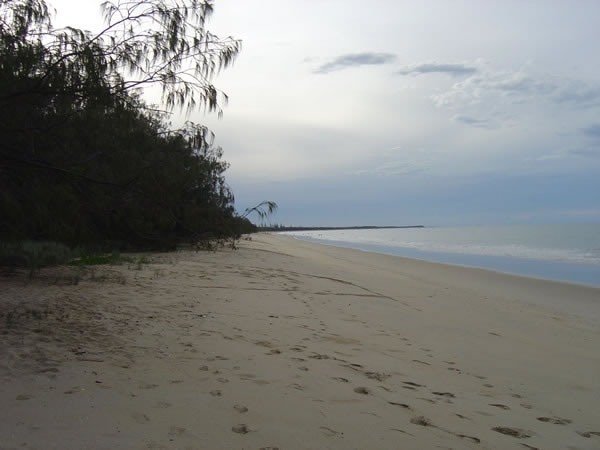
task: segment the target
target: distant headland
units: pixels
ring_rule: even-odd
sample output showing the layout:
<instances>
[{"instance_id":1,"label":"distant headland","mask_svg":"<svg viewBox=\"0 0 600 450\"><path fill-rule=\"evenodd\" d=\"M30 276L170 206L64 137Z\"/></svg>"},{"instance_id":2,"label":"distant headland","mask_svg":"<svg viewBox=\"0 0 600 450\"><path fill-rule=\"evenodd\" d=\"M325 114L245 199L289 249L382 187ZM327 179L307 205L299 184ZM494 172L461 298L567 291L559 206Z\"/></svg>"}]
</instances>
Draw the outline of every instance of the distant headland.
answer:
<instances>
[{"instance_id":1,"label":"distant headland","mask_svg":"<svg viewBox=\"0 0 600 450\"><path fill-rule=\"evenodd\" d=\"M340 230L355 230L378 229L392 229L415 228L424 228L424 225L395 226L373 226L369 225L363 226L341 226L337 227L299 226L268 225L270 226L259 226L257 231L276 231L280 232L287 231L317 231Z\"/></svg>"}]
</instances>

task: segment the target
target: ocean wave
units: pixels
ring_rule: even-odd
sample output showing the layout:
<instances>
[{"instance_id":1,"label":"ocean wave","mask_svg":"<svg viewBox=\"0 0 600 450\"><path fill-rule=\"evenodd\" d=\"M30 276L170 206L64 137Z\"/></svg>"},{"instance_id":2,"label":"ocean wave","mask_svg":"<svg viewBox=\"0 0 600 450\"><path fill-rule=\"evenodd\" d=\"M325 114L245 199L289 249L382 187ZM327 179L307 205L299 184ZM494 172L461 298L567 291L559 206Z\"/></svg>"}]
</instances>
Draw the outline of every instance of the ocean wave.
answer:
<instances>
[{"instance_id":1,"label":"ocean wave","mask_svg":"<svg viewBox=\"0 0 600 450\"><path fill-rule=\"evenodd\" d=\"M432 232L420 231L420 235L425 235L426 239L416 239L409 233L390 230L349 230L292 232L286 233L296 237L320 241L336 242L345 246L360 245L375 246L392 250L408 249L423 252L429 252L499 257L581 264L600 264L600 248L578 248L566 246L562 241L562 247L539 246L507 242L500 243L482 242L486 235L479 230L478 241L472 238L461 237L458 233L440 233L439 229ZM488 232L490 241L494 239L500 239ZM446 242L442 241L446 236Z\"/></svg>"}]
</instances>

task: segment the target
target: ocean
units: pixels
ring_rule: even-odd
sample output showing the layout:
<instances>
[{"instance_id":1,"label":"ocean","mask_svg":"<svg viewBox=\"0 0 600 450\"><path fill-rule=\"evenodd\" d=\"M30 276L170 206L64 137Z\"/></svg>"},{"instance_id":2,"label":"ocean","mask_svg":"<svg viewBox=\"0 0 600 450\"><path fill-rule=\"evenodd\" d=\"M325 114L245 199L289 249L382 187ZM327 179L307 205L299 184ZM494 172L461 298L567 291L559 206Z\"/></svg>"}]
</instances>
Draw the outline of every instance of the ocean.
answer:
<instances>
[{"instance_id":1,"label":"ocean","mask_svg":"<svg viewBox=\"0 0 600 450\"><path fill-rule=\"evenodd\" d=\"M489 269L519 275L595 286L600 287L600 224L559 224L553 225L520 225L379 229L326 230L283 232L296 238L319 243L449 264Z\"/></svg>"}]
</instances>

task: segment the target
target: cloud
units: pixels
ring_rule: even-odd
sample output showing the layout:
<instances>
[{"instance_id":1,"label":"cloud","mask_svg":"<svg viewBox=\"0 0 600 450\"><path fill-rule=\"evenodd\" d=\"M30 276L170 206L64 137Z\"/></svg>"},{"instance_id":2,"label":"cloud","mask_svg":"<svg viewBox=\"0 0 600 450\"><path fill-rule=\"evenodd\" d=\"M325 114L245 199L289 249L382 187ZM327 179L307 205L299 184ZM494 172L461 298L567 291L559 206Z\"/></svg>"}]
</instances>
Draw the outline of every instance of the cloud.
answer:
<instances>
[{"instance_id":1,"label":"cloud","mask_svg":"<svg viewBox=\"0 0 600 450\"><path fill-rule=\"evenodd\" d=\"M568 79L559 79L546 76L534 77L523 71L478 71L465 79L453 84L448 90L431 96L432 100L437 107L464 107L479 104L485 104L497 106L509 104L521 104L534 101L545 101L559 106L580 109L600 106L600 83Z\"/></svg>"},{"instance_id":2,"label":"cloud","mask_svg":"<svg viewBox=\"0 0 600 450\"><path fill-rule=\"evenodd\" d=\"M567 80L556 87L553 97L554 101L560 104L578 108L587 108L600 106L600 83L596 82L586 82L578 80Z\"/></svg>"},{"instance_id":3,"label":"cloud","mask_svg":"<svg viewBox=\"0 0 600 450\"><path fill-rule=\"evenodd\" d=\"M395 55L387 53L363 52L365 53L349 54L341 55L318 67L314 72L315 73L323 74L352 67L367 65L381 65L389 63L395 59Z\"/></svg>"},{"instance_id":4,"label":"cloud","mask_svg":"<svg viewBox=\"0 0 600 450\"><path fill-rule=\"evenodd\" d=\"M358 175L367 175L386 176L405 175L418 174L426 171L426 168L414 162L398 161L389 161L374 167L355 171L351 174Z\"/></svg>"},{"instance_id":5,"label":"cloud","mask_svg":"<svg viewBox=\"0 0 600 450\"><path fill-rule=\"evenodd\" d=\"M587 158L596 158L600 157L600 148L596 147L589 147L585 148L581 148L570 150L569 153L571 155Z\"/></svg>"},{"instance_id":6,"label":"cloud","mask_svg":"<svg viewBox=\"0 0 600 450\"><path fill-rule=\"evenodd\" d=\"M522 72L482 72L454 84L448 91L431 96L436 106L458 106L472 104L476 104L487 101L495 103L507 103L516 104L523 103L534 97L545 96L556 92L557 86L551 82L543 80L537 80Z\"/></svg>"},{"instance_id":7,"label":"cloud","mask_svg":"<svg viewBox=\"0 0 600 450\"><path fill-rule=\"evenodd\" d=\"M430 63L424 63L412 65L408 65L395 73L399 75L418 75L434 73L444 73L452 76L471 75L477 72L478 70L475 66L461 63L437 63L434 62Z\"/></svg>"},{"instance_id":8,"label":"cloud","mask_svg":"<svg viewBox=\"0 0 600 450\"><path fill-rule=\"evenodd\" d=\"M489 120L485 119L480 119L468 116L460 115L455 115L452 120L468 125L481 128L490 128L491 124Z\"/></svg>"},{"instance_id":9,"label":"cloud","mask_svg":"<svg viewBox=\"0 0 600 450\"><path fill-rule=\"evenodd\" d=\"M600 123L596 124L593 124L587 127L582 128L581 130L585 136L589 137L593 139L600 139Z\"/></svg>"}]
</instances>

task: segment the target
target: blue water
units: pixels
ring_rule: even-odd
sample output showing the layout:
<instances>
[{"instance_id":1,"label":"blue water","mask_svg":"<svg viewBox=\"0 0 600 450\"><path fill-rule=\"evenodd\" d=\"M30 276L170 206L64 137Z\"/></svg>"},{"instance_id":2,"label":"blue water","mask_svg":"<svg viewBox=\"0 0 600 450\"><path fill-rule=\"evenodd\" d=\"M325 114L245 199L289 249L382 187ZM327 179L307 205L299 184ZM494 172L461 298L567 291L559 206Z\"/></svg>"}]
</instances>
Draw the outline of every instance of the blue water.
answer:
<instances>
[{"instance_id":1,"label":"blue water","mask_svg":"<svg viewBox=\"0 0 600 450\"><path fill-rule=\"evenodd\" d=\"M521 225L474 227L441 227L402 229L304 231L284 233L295 237L320 243L444 263L483 268L525 276L600 286L600 224L562 224L558 225Z\"/></svg>"}]
</instances>

